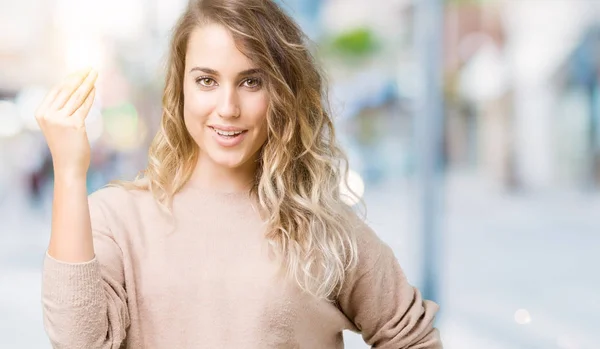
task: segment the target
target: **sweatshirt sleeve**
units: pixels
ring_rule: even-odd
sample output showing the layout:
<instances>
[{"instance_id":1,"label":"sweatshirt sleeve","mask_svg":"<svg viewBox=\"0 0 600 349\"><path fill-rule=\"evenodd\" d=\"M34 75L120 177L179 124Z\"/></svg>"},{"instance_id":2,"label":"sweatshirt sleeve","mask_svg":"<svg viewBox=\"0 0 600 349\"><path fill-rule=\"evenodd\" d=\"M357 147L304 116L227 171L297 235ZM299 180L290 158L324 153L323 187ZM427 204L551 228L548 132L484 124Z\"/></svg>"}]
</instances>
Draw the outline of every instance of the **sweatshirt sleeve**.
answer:
<instances>
[{"instance_id":1,"label":"sweatshirt sleeve","mask_svg":"<svg viewBox=\"0 0 600 349\"><path fill-rule=\"evenodd\" d=\"M387 245L365 224L361 221L358 235L359 265L349 276L338 298L338 304L343 312L355 325L362 335L365 342L373 348L386 349L441 349L442 345L439 332L434 326L435 315L439 308L436 303L423 299L419 290L412 286L408 281L391 248Z\"/></svg>"},{"instance_id":2,"label":"sweatshirt sleeve","mask_svg":"<svg viewBox=\"0 0 600 349\"><path fill-rule=\"evenodd\" d=\"M42 281L42 301L44 326L53 347L57 349L96 348L100 349L119 348L125 338L127 329L130 324L124 278L122 253L110 229L101 205L92 194L89 199L90 214L93 236L95 258L88 262L72 264L59 261L46 254L44 261Z\"/></svg>"}]
</instances>

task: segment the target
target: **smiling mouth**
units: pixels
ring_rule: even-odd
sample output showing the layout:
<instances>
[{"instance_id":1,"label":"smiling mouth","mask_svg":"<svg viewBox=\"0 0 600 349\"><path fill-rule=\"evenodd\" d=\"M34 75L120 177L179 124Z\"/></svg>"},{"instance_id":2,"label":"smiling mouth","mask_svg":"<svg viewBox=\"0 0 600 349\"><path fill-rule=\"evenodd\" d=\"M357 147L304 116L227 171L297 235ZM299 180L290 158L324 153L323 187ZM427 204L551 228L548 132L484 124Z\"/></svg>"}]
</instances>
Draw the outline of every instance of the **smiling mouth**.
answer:
<instances>
[{"instance_id":1,"label":"smiling mouth","mask_svg":"<svg viewBox=\"0 0 600 349\"><path fill-rule=\"evenodd\" d=\"M237 131L225 131L217 129L213 127L210 127L216 134L222 137L230 139L233 138L235 138L244 133L248 131L247 130Z\"/></svg>"}]
</instances>

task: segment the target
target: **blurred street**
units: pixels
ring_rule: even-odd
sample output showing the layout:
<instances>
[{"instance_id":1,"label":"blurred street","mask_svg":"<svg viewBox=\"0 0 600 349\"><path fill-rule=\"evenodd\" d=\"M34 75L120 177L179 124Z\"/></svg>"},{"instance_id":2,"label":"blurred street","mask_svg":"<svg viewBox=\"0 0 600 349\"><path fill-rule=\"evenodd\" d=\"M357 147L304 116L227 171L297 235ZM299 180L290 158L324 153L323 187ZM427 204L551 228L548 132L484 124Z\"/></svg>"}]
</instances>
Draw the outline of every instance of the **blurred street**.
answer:
<instances>
[{"instance_id":1,"label":"blurred street","mask_svg":"<svg viewBox=\"0 0 600 349\"><path fill-rule=\"evenodd\" d=\"M500 193L483 181L466 174L456 174L449 177L445 189L448 193L443 214L444 260L441 316L438 323L447 349L489 348L494 349L556 348L561 349L597 349L600 338L597 328L600 321L600 292L600 275L597 269L600 264L600 222L597 218L600 211L600 195L583 193L553 193L541 195L522 194L515 196ZM9 195L3 199L0 235L0 332L3 348L50 348L42 327L40 300L40 268L48 237L49 210L32 211L23 197ZM366 197L369 222L385 241L393 246L411 282L419 279L418 261L415 257L414 248L418 243L410 238L413 216L408 195L411 183L399 181L371 189ZM357 334L346 333L347 349L367 348Z\"/></svg>"},{"instance_id":2,"label":"blurred street","mask_svg":"<svg viewBox=\"0 0 600 349\"><path fill-rule=\"evenodd\" d=\"M600 349L600 1L584 0L521 1L511 0L275 0L298 22L310 39L308 45L325 74L336 135L350 162L349 186L366 200L368 223L393 248L410 282L441 305L438 323L446 349ZM106 0L99 2L72 0L21 0L17 2L0 1L0 349L42 349L50 347L41 323L41 265L49 237L53 176L52 159L33 113L51 87L79 68L93 66L99 73L96 98L85 124L93 155L87 182L89 193L113 179L131 179L147 165L148 147L160 126L167 51L172 27L188 2L184 0ZM358 334L346 333L346 349L367 348Z\"/></svg>"}]
</instances>

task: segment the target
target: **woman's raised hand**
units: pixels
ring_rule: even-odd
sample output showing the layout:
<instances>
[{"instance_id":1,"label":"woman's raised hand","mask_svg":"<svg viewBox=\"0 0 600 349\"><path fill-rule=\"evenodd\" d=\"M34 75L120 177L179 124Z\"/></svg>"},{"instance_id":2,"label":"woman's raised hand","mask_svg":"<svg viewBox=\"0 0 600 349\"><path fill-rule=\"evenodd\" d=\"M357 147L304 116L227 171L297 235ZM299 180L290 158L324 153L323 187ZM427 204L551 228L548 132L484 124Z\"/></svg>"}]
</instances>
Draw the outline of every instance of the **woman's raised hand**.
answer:
<instances>
[{"instance_id":1,"label":"woman's raised hand","mask_svg":"<svg viewBox=\"0 0 600 349\"><path fill-rule=\"evenodd\" d=\"M44 135L52 156L55 176L85 177L90 164L90 146L85 127L85 120L92 106L95 96L95 88L94 84L98 75L96 71L88 68L69 75L64 81L56 86L48 93L43 101L36 110L35 117Z\"/></svg>"}]
</instances>

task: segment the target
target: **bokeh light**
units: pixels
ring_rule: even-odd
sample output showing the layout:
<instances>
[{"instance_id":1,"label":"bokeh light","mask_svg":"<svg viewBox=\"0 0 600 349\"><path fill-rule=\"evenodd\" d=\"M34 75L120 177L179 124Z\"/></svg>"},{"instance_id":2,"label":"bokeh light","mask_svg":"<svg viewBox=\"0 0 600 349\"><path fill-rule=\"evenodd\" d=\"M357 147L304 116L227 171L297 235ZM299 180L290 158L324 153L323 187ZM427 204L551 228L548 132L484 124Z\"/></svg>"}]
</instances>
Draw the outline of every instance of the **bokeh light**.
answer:
<instances>
[{"instance_id":1,"label":"bokeh light","mask_svg":"<svg viewBox=\"0 0 600 349\"><path fill-rule=\"evenodd\" d=\"M520 309L515 312L514 318L516 322L521 325L529 324L532 320L530 315L528 311L525 309Z\"/></svg>"},{"instance_id":2,"label":"bokeh light","mask_svg":"<svg viewBox=\"0 0 600 349\"><path fill-rule=\"evenodd\" d=\"M11 137L15 136L21 132L23 128L23 122L20 117L18 108L16 104L10 101L0 100L0 137Z\"/></svg>"},{"instance_id":3,"label":"bokeh light","mask_svg":"<svg viewBox=\"0 0 600 349\"><path fill-rule=\"evenodd\" d=\"M147 133L147 129L145 123L139 117L136 108L130 103L125 103L115 107L105 109L102 114L105 134L105 141L112 147L120 151L129 151L137 149L141 145L145 138Z\"/></svg>"},{"instance_id":4,"label":"bokeh light","mask_svg":"<svg viewBox=\"0 0 600 349\"><path fill-rule=\"evenodd\" d=\"M364 194L365 186L364 182L360 175L355 171L349 168L347 176L347 186L342 182L340 185L340 193L343 201L347 204L351 206L356 205L360 200Z\"/></svg>"},{"instance_id":5,"label":"bokeh light","mask_svg":"<svg viewBox=\"0 0 600 349\"><path fill-rule=\"evenodd\" d=\"M15 98L15 102L18 108L20 116L26 129L33 130L39 130L39 126L35 117L35 112L40 103L41 103L48 92L48 89L38 86L30 86L21 90Z\"/></svg>"}]
</instances>

